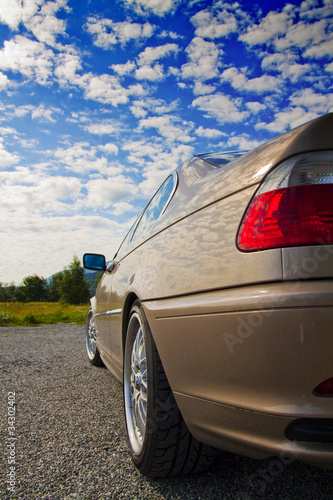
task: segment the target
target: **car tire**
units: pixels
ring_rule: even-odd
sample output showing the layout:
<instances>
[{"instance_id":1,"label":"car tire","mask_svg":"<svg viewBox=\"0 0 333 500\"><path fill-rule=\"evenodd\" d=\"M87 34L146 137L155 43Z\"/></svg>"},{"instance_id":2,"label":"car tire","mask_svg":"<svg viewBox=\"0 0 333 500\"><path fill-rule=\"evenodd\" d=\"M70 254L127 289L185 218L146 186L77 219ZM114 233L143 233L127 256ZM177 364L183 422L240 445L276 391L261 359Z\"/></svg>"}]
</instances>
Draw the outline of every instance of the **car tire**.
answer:
<instances>
[{"instance_id":1,"label":"car tire","mask_svg":"<svg viewBox=\"0 0 333 500\"><path fill-rule=\"evenodd\" d=\"M126 425L131 456L138 470L143 474L150 477L163 477L173 475L183 475L205 471L212 465L217 453L216 449L198 442L190 433L181 415L165 374L158 352L142 307L140 302L136 301L131 310L128 324L124 356L124 401Z\"/></svg>"},{"instance_id":2,"label":"car tire","mask_svg":"<svg viewBox=\"0 0 333 500\"><path fill-rule=\"evenodd\" d=\"M90 308L87 315L86 324L86 349L89 361L92 365L97 366L103 366L104 364L100 356L96 343L96 328L94 319L93 314Z\"/></svg>"}]
</instances>

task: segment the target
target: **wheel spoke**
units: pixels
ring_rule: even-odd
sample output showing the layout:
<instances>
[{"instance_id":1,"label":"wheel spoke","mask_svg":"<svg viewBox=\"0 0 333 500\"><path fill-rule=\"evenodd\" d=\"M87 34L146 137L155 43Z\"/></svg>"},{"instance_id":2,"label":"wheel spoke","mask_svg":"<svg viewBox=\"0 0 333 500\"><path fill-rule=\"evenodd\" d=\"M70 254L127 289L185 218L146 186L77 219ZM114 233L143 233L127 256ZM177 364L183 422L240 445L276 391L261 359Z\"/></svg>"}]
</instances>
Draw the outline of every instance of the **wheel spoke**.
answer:
<instances>
[{"instance_id":1,"label":"wheel spoke","mask_svg":"<svg viewBox=\"0 0 333 500\"><path fill-rule=\"evenodd\" d=\"M133 324L132 336L133 340L131 351L128 351L130 362L125 369L125 391L129 391L130 399L124 399L128 401L126 410L129 416L128 425L129 435L133 446L138 452L142 449L147 423L147 403L148 389L146 352L145 339L141 322L141 318L135 314L132 318Z\"/></svg>"},{"instance_id":2,"label":"wheel spoke","mask_svg":"<svg viewBox=\"0 0 333 500\"><path fill-rule=\"evenodd\" d=\"M93 316L91 316L89 320L86 337L86 343L89 359L93 359L96 353L96 348L97 350L96 343L96 332L94 320Z\"/></svg>"}]
</instances>

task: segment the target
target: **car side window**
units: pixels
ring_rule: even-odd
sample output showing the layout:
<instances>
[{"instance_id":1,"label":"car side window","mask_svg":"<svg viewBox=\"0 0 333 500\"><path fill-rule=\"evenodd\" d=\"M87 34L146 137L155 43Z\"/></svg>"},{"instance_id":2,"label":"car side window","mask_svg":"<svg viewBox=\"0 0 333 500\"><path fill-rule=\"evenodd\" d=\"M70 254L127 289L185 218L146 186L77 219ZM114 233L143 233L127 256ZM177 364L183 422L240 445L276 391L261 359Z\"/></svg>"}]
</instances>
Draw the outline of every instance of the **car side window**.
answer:
<instances>
[{"instance_id":1,"label":"car side window","mask_svg":"<svg viewBox=\"0 0 333 500\"><path fill-rule=\"evenodd\" d=\"M140 234L154 221L164 212L168 205L173 195L177 185L177 175L178 174L174 173L167 178L160 188L156 193L147 206L136 228L135 233L135 237Z\"/></svg>"}]
</instances>

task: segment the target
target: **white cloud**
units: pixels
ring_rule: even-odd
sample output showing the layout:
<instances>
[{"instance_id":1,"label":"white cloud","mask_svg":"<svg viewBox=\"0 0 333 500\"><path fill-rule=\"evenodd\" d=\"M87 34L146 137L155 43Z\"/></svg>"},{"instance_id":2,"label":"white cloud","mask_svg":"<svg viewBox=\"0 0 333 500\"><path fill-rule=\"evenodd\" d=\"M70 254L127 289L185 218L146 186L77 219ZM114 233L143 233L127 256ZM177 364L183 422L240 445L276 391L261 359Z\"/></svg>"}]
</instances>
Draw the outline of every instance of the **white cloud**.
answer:
<instances>
[{"instance_id":1,"label":"white cloud","mask_svg":"<svg viewBox=\"0 0 333 500\"><path fill-rule=\"evenodd\" d=\"M325 70L329 72L333 72L333 62L329 63L331 64L326 65Z\"/></svg>"},{"instance_id":2,"label":"white cloud","mask_svg":"<svg viewBox=\"0 0 333 500\"><path fill-rule=\"evenodd\" d=\"M208 38L213 39L225 37L230 33L237 31L237 23L235 15L233 13L223 9L222 11L218 11L216 15L210 10L204 10L197 13L191 17L191 22L196 28L195 32L196 36L204 38Z\"/></svg>"},{"instance_id":3,"label":"white cloud","mask_svg":"<svg viewBox=\"0 0 333 500\"><path fill-rule=\"evenodd\" d=\"M140 99L142 100L133 101L130 109L133 115L137 118L145 118L149 112L156 114L161 115L172 112L177 110L179 104L178 101L172 101L168 103L162 99L145 98L147 99Z\"/></svg>"},{"instance_id":4,"label":"white cloud","mask_svg":"<svg viewBox=\"0 0 333 500\"><path fill-rule=\"evenodd\" d=\"M0 91L3 90L4 90L10 86L14 82L10 82L10 81L6 75L0 72Z\"/></svg>"},{"instance_id":5,"label":"white cloud","mask_svg":"<svg viewBox=\"0 0 333 500\"><path fill-rule=\"evenodd\" d=\"M110 165L105 157L100 157L98 154L98 149L87 142L78 142L66 148L59 148L56 150L47 152L51 158L54 158L57 165L61 164L65 166L66 170L80 174L95 172L97 172L102 175L117 175L122 172L122 168L116 165Z\"/></svg>"},{"instance_id":6,"label":"white cloud","mask_svg":"<svg viewBox=\"0 0 333 500\"><path fill-rule=\"evenodd\" d=\"M27 149L32 149L36 150L37 147L39 143L40 142L36 139L24 139L20 138L19 140L22 147L22 148Z\"/></svg>"},{"instance_id":7,"label":"white cloud","mask_svg":"<svg viewBox=\"0 0 333 500\"><path fill-rule=\"evenodd\" d=\"M142 101L135 101L130 108L130 110L135 117L138 118L144 118L147 116L148 112L143 103L140 102Z\"/></svg>"},{"instance_id":8,"label":"white cloud","mask_svg":"<svg viewBox=\"0 0 333 500\"><path fill-rule=\"evenodd\" d=\"M87 73L78 82L79 86L84 90L84 95L86 99L91 99L105 104L109 104L116 106L119 104L126 104L128 100L128 91L120 85L119 80L114 76L106 74L100 75L95 75L91 73Z\"/></svg>"},{"instance_id":9,"label":"white cloud","mask_svg":"<svg viewBox=\"0 0 333 500\"><path fill-rule=\"evenodd\" d=\"M175 141L187 143L192 141L194 139L189 134L191 129L191 125L181 120L181 125L176 125L180 120L176 117L168 115L164 116L157 116L141 119L139 123L139 128L155 128L161 136L173 142Z\"/></svg>"},{"instance_id":10,"label":"white cloud","mask_svg":"<svg viewBox=\"0 0 333 500\"><path fill-rule=\"evenodd\" d=\"M120 129L116 129L116 128L113 123L105 123L101 122L103 123L93 123L84 127L84 130L88 131L90 133L96 135L114 135Z\"/></svg>"},{"instance_id":11,"label":"white cloud","mask_svg":"<svg viewBox=\"0 0 333 500\"><path fill-rule=\"evenodd\" d=\"M107 143L107 144L99 146L99 150L100 150L107 154L115 154L117 155L119 151L119 149L115 144L111 143Z\"/></svg>"},{"instance_id":12,"label":"white cloud","mask_svg":"<svg viewBox=\"0 0 333 500\"><path fill-rule=\"evenodd\" d=\"M80 79L78 73L82 68L81 57L73 47L67 47L55 56L55 62L56 66L54 72L56 78L60 86L65 87L69 85L79 85Z\"/></svg>"},{"instance_id":13,"label":"white cloud","mask_svg":"<svg viewBox=\"0 0 333 500\"><path fill-rule=\"evenodd\" d=\"M136 69L135 74L135 78L139 80L146 80L154 82L157 81L161 81L164 77L163 67L159 64L155 64L153 67L148 65L142 66Z\"/></svg>"},{"instance_id":14,"label":"white cloud","mask_svg":"<svg viewBox=\"0 0 333 500\"><path fill-rule=\"evenodd\" d=\"M2 184L2 188L10 186L15 186L16 184L25 186L26 185L32 185L37 183L39 179L34 172L27 167L17 166L14 170L6 171L0 173L0 176Z\"/></svg>"},{"instance_id":15,"label":"white cloud","mask_svg":"<svg viewBox=\"0 0 333 500\"><path fill-rule=\"evenodd\" d=\"M129 95L145 95L146 91L140 84L133 85L126 89L122 87L117 76L106 74L97 75L91 72L83 75L78 74L82 69L81 55L71 46L59 46L57 54L52 49L47 49L43 43L33 41L21 35L17 35L13 39L5 41L3 47L0 51L0 70L17 72L41 85L51 85L54 75L61 87L74 86L82 89L85 98L114 106L127 103ZM139 67L137 78L153 81L161 80L164 76L162 69L156 64L154 68ZM8 86L9 81L6 75L0 74L0 86Z\"/></svg>"},{"instance_id":16,"label":"white cloud","mask_svg":"<svg viewBox=\"0 0 333 500\"><path fill-rule=\"evenodd\" d=\"M212 85L208 85L200 81L195 81L193 89L193 94L196 95L205 95L213 93L216 89L216 87Z\"/></svg>"},{"instance_id":17,"label":"white cloud","mask_svg":"<svg viewBox=\"0 0 333 500\"><path fill-rule=\"evenodd\" d=\"M9 26L12 30L16 30L21 22L24 22L30 19L37 13L40 7L44 2L44 0L31 0L27 2L23 2L19 0L0 0L0 22Z\"/></svg>"},{"instance_id":18,"label":"white cloud","mask_svg":"<svg viewBox=\"0 0 333 500\"><path fill-rule=\"evenodd\" d=\"M128 88L128 95L134 96L137 97L141 97L145 96L149 93L149 89L146 87L138 83L134 85L130 85Z\"/></svg>"},{"instance_id":19,"label":"white cloud","mask_svg":"<svg viewBox=\"0 0 333 500\"><path fill-rule=\"evenodd\" d=\"M249 26L245 34L240 35L239 39L244 42L251 46L253 45L264 44L276 39L276 37L284 35L288 29L292 22L291 16L287 10L280 13L274 12L269 12L265 18L263 18L259 24L253 26Z\"/></svg>"},{"instance_id":20,"label":"white cloud","mask_svg":"<svg viewBox=\"0 0 333 500\"><path fill-rule=\"evenodd\" d=\"M6 114L8 118L12 118L17 117L21 118L30 115L32 119L38 120L40 122L56 123L56 119L53 115L63 115L63 110L54 106L48 106L48 108L45 104L41 104L38 106L31 105L15 106L8 106L8 110Z\"/></svg>"},{"instance_id":21,"label":"white cloud","mask_svg":"<svg viewBox=\"0 0 333 500\"><path fill-rule=\"evenodd\" d=\"M274 41L275 45L278 50L284 50L294 46L299 48L303 48L307 47L312 44L317 44L325 40L327 36L325 31L328 24L326 20L322 20L309 24L304 22L300 22L294 25L288 30L284 36L279 38Z\"/></svg>"},{"instance_id":22,"label":"white cloud","mask_svg":"<svg viewBox=\"0 0 333 500\"><path fill-rule=\"evenodd\" d=\"M136 66L134 62L132 61L127 61L126 63L122 64L115 64L111 65L112 70L121 76L123 76L127 75L131 73L135 70Z\"/></svg>"},{"instance_id":23,"label":"white cloud","mask_svg":"<svg viewBox=\"0 0 333 500\"><path fill-rule=\"evenodd\" d=\"M158 16L163 16L175 10L181 1L182 0L124 0L125 5L131 7L139 14L143 15L150 12Z\"/></svg>"},{"instance_id":24,"label":"white cloud","mask_svg":"<svg viewBox=\"0 0 333 500\"><path fill-rule=\"evenodd\" d=\"M113 220L96 215L78 215L72 214L68 216L44 216L36 214L32 217L28 212L18 217L14 214L3 211L1 215L2 229L5 235L0 269L1 281L8 282L14 281L18 284L24 276L32 274L42 275L46 278L61 270L71 262L74 255L78 255L80 259L85 252L103 253L107 256L108 260L112 258L126 233L129 224L120 224ZM24 261L24 268L16 264Z\"/></svg>"},{"instance_id":25,"label":"white cloud","mask_svg":"<svg viewBox=\"0 0 333 500\"><path fill-rule=\"evenodd\" d=\"M332 15L332 0L323 0L323 1L321 6L319 0L303 0L300 6L300 17L306 19L311 20L315 18L320 19L325 18L330 18Z\"/></svg>"},{"instance_id":26,"label":"white cloud","mask_svg":"<svg viewBox=\"0 0 333 500\"><path fill-rule=\"evenodd\" d=\"M138 80L145 80L155 82L163 80L165 76L163 66L158 63L152 65L154 62L166 57L168 57L172 54L177 54L180 48L175 44L164 44L166 45L155 47L147 47L144 51L140 53L137 59L137 65L133 62L128 61L126 64L112 65L111 68L121 76L132 74Z\"/></svg>"},{"instance_id":27,"label":"white cloud","mask_svg":"<svg viewBox=\"0 0 333 500\"><path fill-rule=\"evenodd\" d=\"M54 14L59 8L63 7L67 2L48 2L40 10L38 15L33 16L30 20L25 23L26 28L31 31L38 40L52 46L56 46L56 37L60 34L64 35L66 26L64 21L57 18Z\"/></svg>"},{"instance_id":28,"label":"white cloud","mask_svg":"<svg viewBox=\"0 0 333 500\"><path fill-rule=\"evenodd\" d=\"M199 126L195 131L196 134L201 137L212 138L216 138L221 136L222 135L226 135L221 130L206 128Z\"/></svg>"},{"instance_id":29,"label":"white cloud","mask_svg":"<svg viewBox=\"0 0 333 500\"><path fill-rule=\"evenodd\" d=\"M54 156L58 159L62 161L68 161L72 162L74 159L86 157L90 158L94 158L96 154L96 149L90 146L89 142L80 142L73 144L67 148L60 148L54 151ZM52 153L52 151L49 152Z\"/></svg>"},{"instance_id":30,"label":"white cloud","mask_svg":"<svg viewBox=\"0 0 333 500\"><path fill-rule=\"evenodd\" d=\"M245 34L240 35L239 40L251 46L260 45L274 46L275 54L280 53L286 55L286 50L290 50L294 52L295 48L302 52L302 56L308 58L319 58L331 56L333 51L331 27L332 23L332 8L329 8L329 2L322 8L317 8L318 2L314 2L304 1L300 6L286 5L282 12L269 12L266 17L261 20L259 24L253 26L249 26ZM297 77L297 73L303 74L304 70L298 65L294 64L294 68L288 73L293 74ZM300 13L300 20L295 23ZM286 66L283 72L287 72Z\"/></svg>"},{"instance_id":31,"label":"white cloud","mask_svg":"<svg viewBox=\"0 0 333 500\"><path fill-rule=\"evenodd\" d=\"M249 102L245 103L245 105L253 114L257 114L261 111L265 110L266 109L266 105L258 102Z\"/></svg>"},{"instance_id":32,"label":"white cloud","mask_svg":"<svg viewBox=\"0 0 333 500\"><path fill-rule=\"evenodd\" d=\"M232 87L238 90L257 93L259 94L269 92L274 92L278 91L281 84L281 80L276 77L269 75L265 75L255 78L249 79L245 74L234 67L224 70L221 76L221 81L230 83Z\"/></svg>"},{"instance_id":33,"label":"white cloud","mask_svg":"<svg viewBox=\"0 0 333 500\"><path fill-rule=\"evenodd\" d=\"M118 43L125 44L134 40L143 40L151 37L154 31L155 27L147 22L145 24L135 23L127 21L121 22L114 22L110 19L105 18L101 19L94 17L90 17L87 22L87 31L94 37L93 42L95 45L104 49L109 49Z\"/></svg>"},{"instance_id":34,"label":"white cloud","mask_svg":"<svg viewBox=\"0 0 333 500\"><path fill-rule=\"evenodd\" d=\"M160 33L156 35L160 38L170 38L174 40L181 39L184 37L178 33L172 31L166 30L164 30Z\"/></svg>"},{"instance_id":35,"label":"white cloud","mask_svg":"<svg viewBox=\"0 0 333 500\"><path fill-rule=\"evenodd\" d=\"M289 79L293 82L297 82L304 74L311 72L313 68L311 64L300 64L296 62L296 57L297 57L294 53L285 51L281 53L275 53L266 55L263 59L261 65L264 70L277 72L281 73L282 77L285 79Z\"/></svg>"},{"instance_id":36,"label":"white cloud","mask_svg":"<svg viewBox=\"0 0 333 500\"><path fill-rule=\"evenodd\" d=\"M317 117L317 113L313 112L307 112L304 108L300 107L291 107L275 114L275 120L271 123L258 123L256 126L257 129L263 128L275 133L281 133L289 129L291 129L303 124Z\"/></svg>"},{"instance_id":37,"label":"white cloud","mask_svg":"<svg viewBox=\"0 0 333 500\"><path fill-rule=\"evenodd\" d=\"M57 35L61 34L65 34L65 23L62 19L58 19L54 14L62 9L68 10L66 0L58 0L50 2L45 2L45 0L32 0L23 2L16 0L0 0L0 22L7 24L12 30L17 30L20 24L23 23L27 29L32 32L38 41L54 46L56 42Z\"/></svg>"},{"instance_id":38,"label":"white cloud","mask_svg":"<svg viewBox=\"0 0 333 500\"><path fill-rule=\"evenodd\" d=\"M0 127L0 136L9 135L16 135L16 130L14 128L10 127Z\"/></svg>"},{"instance_id":39,"label":"white cloud","mask_svg":"<svg viewBox=\"0 0 333 500\"><path fill-rule=\"evenodd\" d=\"M156 154L156 148L152 141L147 143L143 140L139 141L135 141L131 140L122 145L122 150L130 152L127 159L128 161L143 167L147 162L146 157L154 158Z\"/></svg>"},{"instance_id":40,"label":"white cloud","mask_svg":"<svg viewBox=\"0 0 333 500\"><path fill-rule=\"evenodd\" d=\"M132 212L136 210L130 203L123 201L121 202L115 203L113 204L113 208L114 208L112 213L115 215L121 215L125 213Z\"/></svg>"},{"instance_id":41,"label":"white cloud","mask_svg":"<svg viewBox=\"0 0 333 500\"><path fill-rule=\"evenodd\" d=\"M189 79L198 80L202 82L218 76L219 72L219 64L220 66L219 57L223 52L215 43L206 41L199 37L195 37L190 43L186 49L186 53L188 54L189 62L185 64L181 67L181 76L185 79Z\"/></svg>"},{"instance_id":42,"label":"white cloud","mask_svg":"<svg viewBox=\"0 0 333 500\"><path fill-rule=\"evenodd\" d=\"M225 145L229 148L236 148L237 150L244 151L249 151L259 146L261 143L260 141L251 139L249 135L247 134L242 134L244 135L230 137Z\"/></svg>"},{"instance_id":43,"label":"white cloud","mask_svg":"<svg viewBox=\"0 0 333 500\"><path fill-rule=\"evenodd\" d=\"M5 168L13 165L19 161L19 157L16 155L11 153L6 150L1 138L0 139L0 168Z\"/></svg>"},{"instance_id":44,"label":"white cloud","mask_svg":"<svg viewBox=\"0 0 333 500\"><path fill-rule=\"evenodd\" d=\"M109 178L95 179L90 181L85 185L88 191L88 195L84 201L85 206L92 207L102 207L105 209L112 207L114 203L118 203L121 201L127 201L133 199L136 195L138 191L137 186L135 186L131 178L120 175Z\"/></svg>"},{"instance_id":45,"label":"white cloud","mask_svg":"<svg viewBox=\"0 0 333 500\"><path fill-rule=\"evenodd\" d=\"M333 53L333 38L331 35L331 38L318 44L314 45L313 45L306 50L303 55L305 57L313 58L317 58L319 59L327 56L331 58Z\"/></svg>"},{"instance_id":46,"label":"white cloud","mask_svg":"<svg viewBox=\"0 0 333 500\"><path fill-rule=\"evenodd\" d=\"M207 96L201 96L197 98L192 102L192 106L197 108L204 112L204 117L214 118L221 123L234 123L243 121L248 117L249 113L245 111L240 111L239 106L241 102L233 101L229 96L218 93Z\"/></svg>"},{"instance_id":47,"label":"white cloud","mask_svg":"<svg viewBox=\"0 0 333 500\"><path fill-rule=\"evenodd\" d=\"M170 43L161 46L153 47L146 47L144 51L140 53L137 62L139 66L150 65L154 62L161 59L169 56L172 54L177 54L180 50L177 44Z\"/></svg>"},{"instance_id":48,"label":"white cloud","mask_svg":"<svg viewBox=\"0 0 333 500\"><path fill-rule=\"evenodd\" d=\"M296 91L289 99L291 104L296 107L302 107L314 113L323 114L333 110L333 94L323 94L316 92L311 88L307 88L302 90Z\"/></svg>"},{"instance_id":49,"label":"white cloud","mask_svg":"<svg viewBox=\"0 0 333 500\"><path fill-rule=\"evenodd\" d=\"M32 112L35 108L33 105L22 105L24 106L19 106L11 107L10 109L13 115L14 116L19 117L23 117Z\"/></svg>"},{"instance_id":50,"label":"white cloud","mask_svg":"<svg viewBox=\"0 0 333 500\"><path fill-rule=\"evenodd\" d=\"M50 81L53 70L53 51L45 48L44 44L30 40L18 34L14 39L5 41L3 49L0 52L0 69L10 71L23 73L22 74L28 78L35 79L40 85L47 85Z\"/></svg>"},{"instance_id":51,"label":"white cloud","mask_svg":"<svg viewBox=\"0 0 333 500\"><path fill-rule=\"evenodd\" d=\"M57 121L56 120L53 116L54 113L60 114L62 113L61 109L53 107L46 108L45 105L41 104L40 106L34 108L31 113L31 118L36 119L41 122L49 122L54 123Z\"/></svg>"},{"instance_id":52,"label":"white cloud","mask_svg":"<svg viewBox=\"0 0 333 500\"><path fill-rule=\"evenodd\" d=\"M29 171L25 172L21 169L13 172L6 172L1 175L3 181L0 187L0 196L2 200L2 209L14 211L18 213L24 213L28 211L30 213L69 213L73 211L69 207L67 202L75 200L79 195L81 190L81 183L79 179L72 177L49 176L41 178L33 174Z\"/></svg>"}]
</instances>

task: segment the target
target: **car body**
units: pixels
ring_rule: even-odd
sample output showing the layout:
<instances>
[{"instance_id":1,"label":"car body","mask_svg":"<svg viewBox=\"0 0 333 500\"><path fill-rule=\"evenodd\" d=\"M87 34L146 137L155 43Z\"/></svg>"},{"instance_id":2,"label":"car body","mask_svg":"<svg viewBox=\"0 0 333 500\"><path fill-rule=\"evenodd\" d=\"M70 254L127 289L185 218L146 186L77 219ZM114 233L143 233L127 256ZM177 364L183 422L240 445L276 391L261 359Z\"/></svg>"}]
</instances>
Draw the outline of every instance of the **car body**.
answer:
<instances>
[{"instance_id":1,"label":"car body","mask_svg":"<svg viewBox=\"0 0 333 500\"><path fill-rule=\"evenodd\" d=\"M110 265L106 267L104 255L86 254L84 258L85 267L105 271L92 301L89 318L93 322L87 335L88 352L93 362L96 353L113 374L124 383L126 420L133 460L143 473L154 476L176 473L164 467L160 473L151 465L157 437L148 438L147 421L156 409L149 409L151 396L147 391L146 364L139 374L133 374L136 356L143 353L140 363L152 364L157 355L162 365L148 376L148 387L152 387L156 373L163 372L189 434L198 442L213 447L257 458L282 455L324 467L333 468L333 114L327 114L288 132L247 153L214 153L194 157L172 173L133 225ZM133 414L137 402L144 414L140 435L140 416ZM150 339L143 341L136 334L149 329ZM134 336L126 355L126 339L130 332ZM138 447L130 432L138 432L140 438Z\"/></svg>"}]
</instances>

